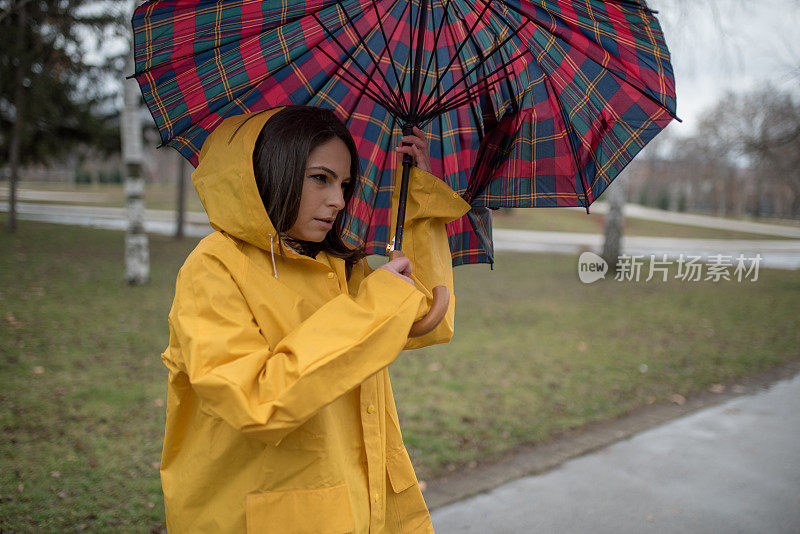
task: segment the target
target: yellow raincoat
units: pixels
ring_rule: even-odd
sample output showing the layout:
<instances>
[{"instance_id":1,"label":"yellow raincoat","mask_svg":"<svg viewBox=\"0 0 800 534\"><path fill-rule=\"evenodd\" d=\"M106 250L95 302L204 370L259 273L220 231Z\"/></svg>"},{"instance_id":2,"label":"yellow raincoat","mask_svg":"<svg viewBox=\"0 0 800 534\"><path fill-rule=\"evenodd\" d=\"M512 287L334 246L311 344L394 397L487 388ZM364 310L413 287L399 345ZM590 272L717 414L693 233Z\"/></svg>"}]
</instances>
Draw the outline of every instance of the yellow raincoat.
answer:
<instances>
[{"instance_id":1,"label":"yellow raincoat","mask_svg":"<svg viewBox=\"0 0 800 534\"><path fill-rule=\"evenodd\" d=\"M279 255L277 236L258 195L252 164L253 147L263 125L276 110L253 116L232 117L221 124L205 142L193 180L215 232L202 240L186 260L178 275L174 301L169 315L170 341L161 359L169 370L167 413L161 468L168 531L174 533L248 532L261 533L432 532L431 520L403 442L387 369L401 350L450 341L453 334L454 296L443 323L424 337L408 340L409 326L428 311L431 287L445 283L453 296L451 257L444 224L463 215L470 206L437 177L414 168L410 182L403 250L410 258L416 287L384 269L372 270L363 260L346 280L344 261L321 252L314 259L286 249L286 258Z\"/></svg>"}]
</instances>

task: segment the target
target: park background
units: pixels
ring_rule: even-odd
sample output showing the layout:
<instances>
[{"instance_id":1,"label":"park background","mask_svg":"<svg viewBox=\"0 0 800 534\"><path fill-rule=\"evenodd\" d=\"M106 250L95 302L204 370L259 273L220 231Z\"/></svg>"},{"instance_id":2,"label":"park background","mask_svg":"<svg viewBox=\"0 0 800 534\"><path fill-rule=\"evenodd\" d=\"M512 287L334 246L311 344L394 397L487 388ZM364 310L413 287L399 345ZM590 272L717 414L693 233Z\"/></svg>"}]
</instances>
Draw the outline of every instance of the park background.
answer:
<instances>
[{"instance_id":1,"label":"park background","mask_svg":"<svg viewBox=\"0 0 800 534\"><path fill-rule=\"evenodd\" d=\"M551 442L565 433L651 406L683 403L700 393L736 393L756 375L800 359L800 275L800 45L793 32L800 22L800 3L790 0L683 2L653 1L673 55L681 123L672 123L631 165L587 213L578 209L503 210L493 213L498 253L493 271L484 265L456 267L457 331L451 344L402 353L390 369L406 442L422 486L496 462L524 448ZM144 173L150 265L146 284L125 283L125 194L119 156L119 116L125 67L127 2L60 2L73 9L69 17L52 2L40 3L53 11L41 46L63 51L62 71L32 65L23 76L13 31L20 2L1 2L3 35L0 93L0 370L0 419L3 429L0 481L0 529L7 531L162 531L163 508L158 471L165 410L166 372L158 357L168 342L167 318L178 268L207 228L202 208L188 180L190 170L171 149L154 150L157 136L144 114L146 158ZM641 278L613 276L585 285L578 277L578 254L591 249L603 255L613 191L624 199L623 243L645 243ZM742 249L748 258L764 251L757 276L706 279L713 252L733 258ZM705 270L700 280L679 279L676 250L703 255ZM648 269L667 244L673 239L667 281ZM8 228L11 172L18 176L15 230ZM19 80L26 98L24 125L16 125ZM14 128L20 128L17 162L11 157Z\"/></svg>"}]
</instances>

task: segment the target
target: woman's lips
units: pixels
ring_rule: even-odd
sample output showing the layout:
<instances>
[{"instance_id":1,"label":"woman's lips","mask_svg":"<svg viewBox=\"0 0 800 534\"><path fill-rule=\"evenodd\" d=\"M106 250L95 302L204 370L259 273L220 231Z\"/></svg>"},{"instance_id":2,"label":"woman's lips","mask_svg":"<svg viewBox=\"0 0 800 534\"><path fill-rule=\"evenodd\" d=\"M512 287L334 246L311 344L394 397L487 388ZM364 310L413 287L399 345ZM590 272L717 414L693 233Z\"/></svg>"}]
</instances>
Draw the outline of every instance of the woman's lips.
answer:
<instances>
[{"instance_id":1,"label":"woman's lips","mask_svg":"<svg viewBox=\"0 0 800 534\"><path fill-rule=\"evenodd\" d=\"M331 229L333 225L333 221L329 221L322 219L315 219L317 218L313 219L316 221L327 229Z\"/></svg>"}]
</instances>

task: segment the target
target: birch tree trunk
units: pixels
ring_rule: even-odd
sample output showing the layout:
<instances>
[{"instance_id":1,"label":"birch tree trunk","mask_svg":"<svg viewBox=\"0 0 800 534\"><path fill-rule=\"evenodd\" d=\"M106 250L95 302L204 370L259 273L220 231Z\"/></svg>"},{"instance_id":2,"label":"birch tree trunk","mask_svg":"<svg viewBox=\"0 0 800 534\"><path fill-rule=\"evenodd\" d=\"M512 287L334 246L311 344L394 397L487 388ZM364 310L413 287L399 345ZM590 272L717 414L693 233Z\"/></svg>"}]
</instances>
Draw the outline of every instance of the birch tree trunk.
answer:
<instances>
[{"instance_id":1,"label":"birch tree trunk","mask_svg":"<svg viewBox=\"0 0 800 534\"><path fill-rule=\"evenodd\" d=\"M609 185L607 193L609 206L605 221L605 238L602 256L608 264L610 273L616 273L617 262L621 252L621 243L623 235L623 229L624 219L623 208L626 200L627 186L627 173L623 172Z\"/></svg>"},{"instance_id":2,"label":"birch tree trunk","mask_svg":"<svg viewBox=\"0 0 800 534\"><path fill-rule=\"evenodd\" d=\"M25 44L24 38L27 22L27 10L24 3L19 6L17 44L18 48L17 59L18 63L15 75L15 91L14 98L15 114L9 149L9 165L10 169L9 184L9 208L7 226L8 232L16 232L16 203L20 158L20 153L25 103L25 92L24 88L26 67L24 50Z\"/></svg>"},{"instance_id":3,"label":"birch tree trunk","mask_svg":"<svg viewBox=\"0 0 800 534\"><path fill-rule=\"evenodd\" d=\"M125 238L125 278L129 285L139 285L147 283L149 279L149 257L148 238L144 228L145 215L144 196L144 181L142 163L142 129L140 113L140 93L136 79L125 79L124 84L124 107L121 115L122 163L126 197L127 230ZM134 68L132 39L127 62L127 72L133 72Z\"/></svg>"}]
</instances>

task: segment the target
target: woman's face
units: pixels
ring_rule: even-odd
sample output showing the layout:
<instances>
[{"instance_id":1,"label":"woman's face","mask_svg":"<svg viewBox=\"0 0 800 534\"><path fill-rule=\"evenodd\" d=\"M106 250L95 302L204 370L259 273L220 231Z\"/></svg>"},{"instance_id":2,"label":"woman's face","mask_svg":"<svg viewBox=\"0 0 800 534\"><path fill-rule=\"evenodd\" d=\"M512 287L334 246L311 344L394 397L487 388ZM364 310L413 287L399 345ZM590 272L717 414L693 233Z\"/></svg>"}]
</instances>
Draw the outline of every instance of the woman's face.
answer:
<instances>
[{"instance_id":1,"label":"woman's face","mask_svg":"<svg viewBox=\"0 0 800 534\"><path fill-rule=\"evenodd\" d=\"M349 150L341 139L334 137L312 150L307 161L298 215L293 225L286 234L293 239L306 241L321 242L332 227L338 212L345 208L344 191L351 178L350 173L351 158Z\"/></svg>"}]
</instances>

